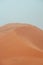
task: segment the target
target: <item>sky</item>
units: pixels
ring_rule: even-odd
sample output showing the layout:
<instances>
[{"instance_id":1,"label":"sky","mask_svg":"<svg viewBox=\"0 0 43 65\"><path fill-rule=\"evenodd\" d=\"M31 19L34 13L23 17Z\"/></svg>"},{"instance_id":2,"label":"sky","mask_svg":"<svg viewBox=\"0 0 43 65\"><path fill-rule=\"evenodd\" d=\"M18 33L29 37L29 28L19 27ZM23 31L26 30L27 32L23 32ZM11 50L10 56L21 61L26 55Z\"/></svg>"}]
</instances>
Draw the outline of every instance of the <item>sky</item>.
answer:
<instances>
[{"instance_id":1,"label":"sky","mask_svg":"<svg viewBox=\"0 0 43 65\"><path fill-rule=\"evenodd\" d=\"M26 23L35 25L42 29L43 29L43 0L0 0L0 26L4 25L8 23Z\"/></svg>"}]
</instances>

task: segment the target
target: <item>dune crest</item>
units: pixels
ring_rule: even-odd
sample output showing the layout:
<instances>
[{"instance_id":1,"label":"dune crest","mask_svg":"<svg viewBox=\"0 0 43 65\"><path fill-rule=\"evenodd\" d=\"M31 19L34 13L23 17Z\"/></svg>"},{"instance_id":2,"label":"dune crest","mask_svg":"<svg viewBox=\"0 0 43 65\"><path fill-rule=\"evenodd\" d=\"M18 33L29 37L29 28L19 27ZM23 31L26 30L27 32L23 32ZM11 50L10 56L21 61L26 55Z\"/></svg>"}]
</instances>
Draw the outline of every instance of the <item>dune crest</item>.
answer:
<instances>
[{"instance_id":1,"label":"dune crest","mask_svg":"<svg viewBox=\"0 0 43 65\"><path fill-rule=\"evenodd\" d=\"M36 27L32 25L24 24L8 24L2 27L0 27L0 65L43 65L43 31Z\"/></svg>"}]
</instances>

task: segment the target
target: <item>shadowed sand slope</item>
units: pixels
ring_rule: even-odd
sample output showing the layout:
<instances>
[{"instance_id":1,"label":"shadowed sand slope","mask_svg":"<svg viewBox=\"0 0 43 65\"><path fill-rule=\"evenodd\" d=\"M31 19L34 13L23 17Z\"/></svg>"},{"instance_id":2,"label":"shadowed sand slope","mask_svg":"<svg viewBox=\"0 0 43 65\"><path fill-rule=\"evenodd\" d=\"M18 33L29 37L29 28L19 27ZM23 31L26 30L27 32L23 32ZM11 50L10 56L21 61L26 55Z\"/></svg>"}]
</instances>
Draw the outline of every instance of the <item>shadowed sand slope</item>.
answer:
<instances>
[{"instance_id":1,"label":"shadowed sand slope","mask_svg":"<svg viewBox=\"0 0 43 65\"><path fill-rule=\"evenodd\" d=\"M24 27L20 27L16 29L16 33L21 36L22 36L27 39L31 41L32 43L38 47L43 50L43 34L42 30L39 29L33 26L22 26Z\"/></svg>"},{"instance_id":2,"label":"shadowed sand slope","mask_svg":"<svg viewBox=\"0 0 43 65\"><path fill-rule=\"evenodd\" d=\"M42 30L41 30L38 28L34 26L25 24L9 24L5 26L0 28L0 65L43 65L43 34Z\"/></svg>"}]
</instances>

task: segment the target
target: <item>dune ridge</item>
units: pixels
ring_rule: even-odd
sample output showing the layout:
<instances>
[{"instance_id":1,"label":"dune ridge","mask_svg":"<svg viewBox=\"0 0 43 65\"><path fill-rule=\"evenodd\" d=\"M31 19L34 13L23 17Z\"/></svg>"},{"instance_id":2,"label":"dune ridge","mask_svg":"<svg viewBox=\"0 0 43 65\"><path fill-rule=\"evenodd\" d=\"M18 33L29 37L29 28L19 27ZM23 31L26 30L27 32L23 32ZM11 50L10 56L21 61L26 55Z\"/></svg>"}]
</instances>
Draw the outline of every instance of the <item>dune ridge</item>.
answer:
<instances>
[{"instance_id":1,"label":"dune ridge","mask_svg":"<svg viewBox=\"0 0 43 65\"><path fill-rule=\"evenodd\" d=\"M1 32L8 30L16 28L14 27L18 28L19 27L30 26L34 28L34 27L39 29L39 30L43 31L43 30L42 30L39 28L30 24L26 24L18 23L10 23L5 25L4 25L0 27L0 32L3 31Z\"/></svg>"}]
</instances>

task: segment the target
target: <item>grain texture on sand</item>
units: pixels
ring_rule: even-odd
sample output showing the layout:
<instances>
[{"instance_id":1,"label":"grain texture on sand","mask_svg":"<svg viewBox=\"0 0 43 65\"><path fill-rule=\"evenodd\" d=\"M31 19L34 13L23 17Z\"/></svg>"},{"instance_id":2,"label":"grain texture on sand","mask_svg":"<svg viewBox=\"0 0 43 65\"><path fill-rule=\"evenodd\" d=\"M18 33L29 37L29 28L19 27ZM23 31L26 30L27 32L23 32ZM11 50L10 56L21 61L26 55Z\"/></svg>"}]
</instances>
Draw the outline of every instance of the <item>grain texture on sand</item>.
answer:
<instances>
[{"instance_id":1,"label":"grain texture on sand","mask_svg":"<svg viewBox=\"0 0 43 65\"><path fill-rule=\"evenodd\" d=\"M6 25L0 28L0 65L43 65L43 31L36 27L32 25L24 24L9 24L7 25Z\"/></svg>"}]
</instances>

